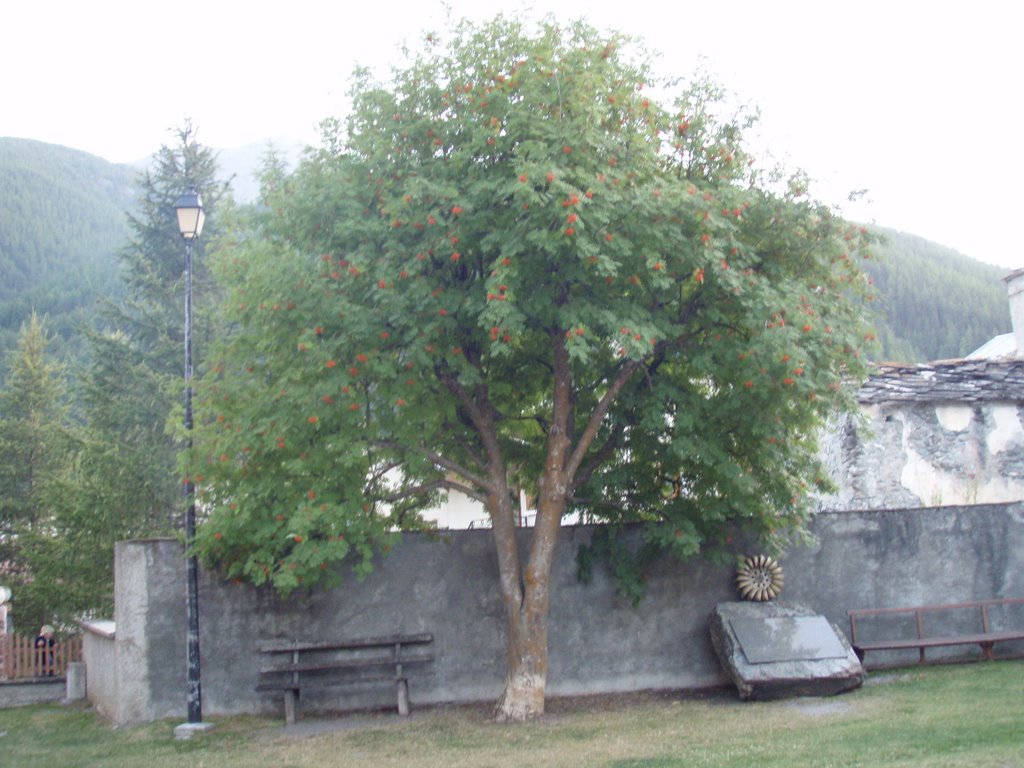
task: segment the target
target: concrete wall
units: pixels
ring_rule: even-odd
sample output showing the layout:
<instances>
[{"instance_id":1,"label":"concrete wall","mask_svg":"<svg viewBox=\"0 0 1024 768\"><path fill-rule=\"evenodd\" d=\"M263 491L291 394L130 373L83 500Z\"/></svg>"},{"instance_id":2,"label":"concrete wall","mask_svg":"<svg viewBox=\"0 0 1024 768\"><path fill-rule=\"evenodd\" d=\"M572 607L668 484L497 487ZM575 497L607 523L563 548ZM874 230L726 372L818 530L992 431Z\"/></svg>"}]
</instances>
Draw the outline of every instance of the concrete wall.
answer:
<instances>
[{"instance_id":1,"label":"concrete wall","mask_svg":"<svg viewBox=\"0 0 1024 768\"><path fill-rule=\"evenodd\" d=\"M103 717L116 722L118 700L117 681L118 671L114 622L110 621L89 622L79 622L83 631L82 658L86 667L86 697Z\"/></svg>"},{"instance_id":2,"label":"concrete wall","mask_svg":"<svg viewBox=\"0 0 1024 768\"><path fill-rule=\"evenodd\" d=\"M38 678L14 681L0 681L0 709L23 706L52 701L58 701L64 698L66 686L66 681L64 677L55 677L51 678Z\"/></svg>"},{"instance_id":3,"label":"concrete wall","mask_svg":"<svg viewBox=\"0 0 1024 768\"><path fill-rule=\"evenodd\" d=\"M433 632L435 664L410 674L413 703L495 699L501 690L504 671L504 621L497 589L497 567L490 531L457 531L438 537L409 534L363 583L349 577L337 590L280 598L267 590L226 583L208 572L200 575L200 620L204 713L215 714L255 712L280 714L281 697L254 692L261 660L257 648L261 641L301 639L311 641L402 632ZM803 602L845 628L847 609L909 605L1006 596L1024 596L1024 504L820 514L812 525L817 543L792 550L782 561L787 576L783 600ZM599 569L590 585L576 579L575 552L590 538L592 527L563 528L552 577L549 693L553 695L706 686L727 682L709 644L707 619L716 602L735 599L732 566L718 567L699 560L682 565L666 559L651 570L646 598L636 609L617 594L608 575ZM117 630L119 723L185 715L185 572L180 544L162 540L124 543L117 547ZM303 709L336 709L395 703L388 685L303 695Z\"/></svg>"}]
</instances>

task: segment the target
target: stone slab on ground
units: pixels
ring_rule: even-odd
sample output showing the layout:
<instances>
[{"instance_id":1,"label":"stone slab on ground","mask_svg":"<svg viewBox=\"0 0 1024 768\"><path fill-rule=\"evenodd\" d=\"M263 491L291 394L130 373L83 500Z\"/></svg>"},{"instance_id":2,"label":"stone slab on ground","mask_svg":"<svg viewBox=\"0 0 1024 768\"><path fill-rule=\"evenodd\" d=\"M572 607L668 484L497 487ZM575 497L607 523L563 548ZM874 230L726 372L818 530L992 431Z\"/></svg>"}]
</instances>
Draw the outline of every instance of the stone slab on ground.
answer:
<instances>
[{"instance_id":1,"label":"stone slab on ground","mask_svg":"<svg viewBox=\"0 0 1024 768\"><path fill-rule=\"evenodd\" d=\"M864 669L841 630L810 609L794 603L772 602L730 602L718 604L710 618L711 642L722 666L736 686L741 700L763 700L809 696L830 696L860 687L865 679Z\"/></svg>"},{"instance_id":2,"label":"stone slab on ground","mask_svg":"<svg viewBox=\"0 0 1024 768\"><path fill-rule=\"evenodd\" d=\"M175 739L182 740L189 740L194 736L204 734L214 727L212 723L199 722L201 723L184 723L175 727L174 734Z\"/></svg>"}]
</instances>

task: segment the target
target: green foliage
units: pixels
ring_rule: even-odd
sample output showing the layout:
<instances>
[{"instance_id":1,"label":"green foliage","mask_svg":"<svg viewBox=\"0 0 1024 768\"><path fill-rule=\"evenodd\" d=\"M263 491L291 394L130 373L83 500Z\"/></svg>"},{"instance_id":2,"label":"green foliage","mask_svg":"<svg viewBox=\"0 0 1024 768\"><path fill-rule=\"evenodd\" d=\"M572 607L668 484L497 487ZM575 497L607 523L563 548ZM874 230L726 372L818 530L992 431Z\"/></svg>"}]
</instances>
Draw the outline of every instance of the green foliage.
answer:
<instances>
[{"instance_id":1,"label":"green foliage","mask_svg":"<svg viewBox=\"0 0 1024 768\"><path fill-rule=\"evenodd\" d=\"M1 507L5 535L21 524L31 525L41 519L36 499L45 489L61 454L53 438L63 426L67 418L63 372L62 368L47 358L46 351L49 340L44 325L36 315L32 315L29 323L21 328L17 350L9 355L10 371L0 396L0 414L2 431L3 471Z\"/></svg>"},{"instance_id":2,"label":"green foliage","mask_svg":"<svg viewBox=\"0 0 1024 768\"><path fill-rule=\"evenodd\" d=\"M80 393L87 434L83 442L78 488L79 508L101 507L110 518L109 531L114 538L171 532L184 513L185 506L176 455L182 443L167 425L180 422L184 385L184 243L178 230L174 204L183 191L194 185L201 194L207 216L202 238L193 245L193 353L195 369L199 370L212 332L208 317L214 300L209 291L205 254L207 238L217 238L221 208L226 209L227 187L216 181L217 168L214 151L196 141L194 128L188 123L177 132L177 145L163 145L154 157L153 168L142 175L136 213L129 216L130 242L121 253L125 299L106 308L104 331L91 335L92 364L82 377Z\"/></svg>"},{"instance_id":3,"label":"green foliage","mask_svg":"<svg viewBox=\"0 0 1024 768\"><path fill-rule=\"evenodd\" d=\"M113 545L120 539L173 532L186 508L175 460L181 443L167 428L168 421L181 421L178 403L183 395L184 251L173 205L180 193L194 183L202 192L208 215L204 236L217 236L217 207L227 190L215 181L214 153L196 142L190 125L179 131L180 146L160 148L153 169L141 177L138 213L128 216L132 240L123 253L124 300L107 303L103 329L86 333L91 352L89 365L77 375L77 413L82 423L71 427L67 419L68 399L60 377L24 352L18 360L3 395L13 414L33 412L27 403L28 393L48 404L53 412L40 421L47 427L30 441L18 432L29 421L4 421L5 481L25 487L40 472L38 456L50 457L40 489L32 494L11 492L4 503L5 520L24 521L7 540L16 543L19 580L16 590L19 621L66 623L83 614L111 611L113 592ZM198 350L211 333L205 314L197 311L194 334ZM196 270L196 302L209 300L205 268ZM193 247L195 264L203 263L202 240ZM34 351L41 333L29 329Z\"/></svg>"},{"instance_id":4,"label":"green foliage","mask_svg":"<svg viewBox=\"0 0 1024 768\"><path fill-rule=\"evenodd\" d=\"M33 311L48 319L51 352L64 361L79 361L83 346L79 327L95 320L97 299L120 294L116 250L127 235L124 212L131 207L134 173L129 167L110 163L78 151L25 139L0 138L0 331L0 358L14 348L17 332Z\"/></svg>"},{"instance_id":5,"label":"green foliage","mask_svg":"<svg viewBox=\"0 0 1024 768\"><path fill-rule=\"evenodd\" d=\"M9 354L9 373L0 397L0 549L0 560L12 573L17 619L29 626L42 624L52 618L51 607L62 600L59 589L36 576L33 567L34 541L50 532L56 506L61 502L60 488L66 471L66 457L75 445L68 431L68 409L63 368L47 355L49 339L43 323L33 314L29 323L22 327L17 350Z\"/></svg>"},{"instance_id":6,"label":"green foliage","mask_svg":"<svg viewBox=\"0 0 1024 768\"><path fill-rule=\"evenodd\" d=\"M90 587L80 602L80 610L99 610L110 605L113 585L113 544L120 539L174 532L186 508L176 458L180 443L167 423L181 420L179 403L183 396L184 250L173 205L182 192L194 184L200 191L208 214L204 237L217 235L219 204L227 189L216 182L215 153L195 141L193 128L188 124L178 132L178 145L161 147L154 157L154 168L142 175L137 212L128 218L132 239L122 253L123 301L107 305L104 330L90 334L91 364L80 376L80 407L84 424L73 467L66 484L62 514L49 541L50 551L66 547L67 556L49 558L53 571L69 581L73 573L88 574ZM193 246L195 306L208 299L202 240ZM201 360L202 341L211 335L205 312L196 312L194 327L195 360Z\"/></svg>"},{"instance_id":7,"label":"green foliage","mask_svg":"<svg viewBox=\"0 0 1024 768\"><path fill-rule=\"evenodd\" d=\"M648 522L648 541L683 557L726 535L738 520L765 534L800 524L808 490L826 484L816 457L815 432L831 409L850 405L849 389L862 376L860 300L865 284L855 262L871 236L807 197L804 179L756 171L741 142L745 119L722 118L722 89L699 78L665 104L646 64L620 54L627 41L580 24L529 31L501 19L480 28L463 25L445 46L429 37L426 50L385 85L359 78L349 124L326 123L323 151L310 152L293 175L270 171L263 187L268 211L259 232L223 247L220 280L231 293L223 308L234 331L219 351L217 371L203 386L205 423L197 437L211 519L200 533L199 551L233 575L272 581L283 590L314 582L354 546L364 558L407 506L433 503L437 490L460 490L486 503L496 524L511 483L530 489L556 518L575 507L592 519Z\"/></svg>"},{"instance_id":8,"label":"green foliage","mask_svg":"<svg viewBox=\"0 0 1024 768\"><path fill-rule=\"evenodd\" d=\"M1011 329L1006 291L1001 279L1007 271L970 260L955 251L929 242L917 236L886 229L876 229L882 240L875 248L876 258L864 265L876 285L880 316L877 323L881 348L879 359L902 362L922 362L963 357L995 336Z\"/></svg>"},{"instance_id":9,"label":"green foliage","mask_svg":"<svg viewBox=\"0 0 1024 768\"><path fill-rule=\"evenodd\" d=\"M197 141L195 128L188 121L177 133L177 144L162 146L154 156L152 166L141 174L138 184L139 194L135 207L128 215L129 241L120 254L125 297L121 302L105 307L104 325L125 333L148 367L158 373L180 378L183 370L184 302L184 244L178 228L174 204L183 192L194 185L200 193L207 215L202 237L193 245L193 300L195 309L194 344L197 351L207 348L211 331L208 316L215 297L208 295L209 278L205 255L208 242L217 238L222 208L226 213L229 185L217 181L216 152Z\"/></svg>"},{"instance_id":10,"label":"green foliage","mask_svg":"<svg viewBox=\"0 0 1024 768\"><path fill-rule=\"evenodd\" d=\"M644 585L644 569L661 550L650 542L646 542L635 552L627 550L615 525L607 525L595 529L590 544L580 546L577 555L577 574L580 582L591 583L595 567L602 565L608 568L621 593L636 607L645 594Z\"/></svg>"}]
</instances>

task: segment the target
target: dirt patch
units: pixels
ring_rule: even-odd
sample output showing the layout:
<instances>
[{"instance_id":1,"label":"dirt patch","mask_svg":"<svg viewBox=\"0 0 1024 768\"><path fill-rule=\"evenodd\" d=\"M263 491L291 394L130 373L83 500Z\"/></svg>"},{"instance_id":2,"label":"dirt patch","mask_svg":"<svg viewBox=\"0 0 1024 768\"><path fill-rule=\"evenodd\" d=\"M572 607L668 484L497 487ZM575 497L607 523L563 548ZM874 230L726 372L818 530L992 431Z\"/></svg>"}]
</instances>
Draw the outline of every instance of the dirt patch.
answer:
<instances>
[{"instance_id":1,"label":"dirt patch","mask_svg":"<svg viewBox=\"0 0 1024 768\"><path fill-rule=\"evenodd\" d=\"M558 697L548 697L546 701L546 714L568 714L580 712L602 712L620 709L630 706L673 702L692 701L712 702L719 701L724 703L737 701L736 691L730 687L719 686L711 688L682 690L678 689L651 690L647 691Z\"/></svg>"},{"instance_id":2,"label":"dirt patch","mask_svg":"<svg viewBox=\"0 0 1024 768\"><path fill-rule=\"evenodd\" d=\"M340 731L349 731L367 728L397 728L426 719L452 714L469 721L483 723L493 721L494 701L423 705L414 708L408 717L402 717L392 710L364 711L345 713L305 713L295 725L263 729L256 736L266 738L277 738L281 736L300 738ZM614 711L636 706L688 701L717 702L724 704L739 704L735 691L728 686L693 690L662 690L574 696L549 696L546 701L545 714L541 722L558 722L568 715L592 712L597 713Z\"/></svg>"}]
</instances>

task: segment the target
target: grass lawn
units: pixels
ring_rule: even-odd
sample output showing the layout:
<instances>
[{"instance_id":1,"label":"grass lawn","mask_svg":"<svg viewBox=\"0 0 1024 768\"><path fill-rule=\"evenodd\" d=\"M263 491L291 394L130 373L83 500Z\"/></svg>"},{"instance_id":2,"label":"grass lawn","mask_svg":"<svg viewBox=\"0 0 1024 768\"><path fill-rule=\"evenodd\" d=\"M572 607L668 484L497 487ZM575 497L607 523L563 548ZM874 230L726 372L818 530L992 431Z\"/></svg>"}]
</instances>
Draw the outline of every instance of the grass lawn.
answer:
<instances>
[{"instance_id":1,"label":"grass lawn","mask_svg":"<svg viewBox=\"0 0 1024 768\"><path fill-rule=\"evenodd\" d=\"M617 768L679 766L740 766L748 768L783 766L1024 766L1024 661L1004 661L873 673L863 689L834 698L755 703L739 703L733 691L717 691L698 696L659 694L550 701L548 714L541 721L515 726L492 723L485 707L420 708L409 720L392 715L358 714L325 721L307 718L287 731L281 722L249 717L211 719L216 728L187 742L173 739L173 721L115 730L99 721L92 710L43 705L0 711L0 765L9 768L44 766L225 768L239 766L295 767L306 766L474 766L607 766Z\"/></svg>"}]
</instances>

